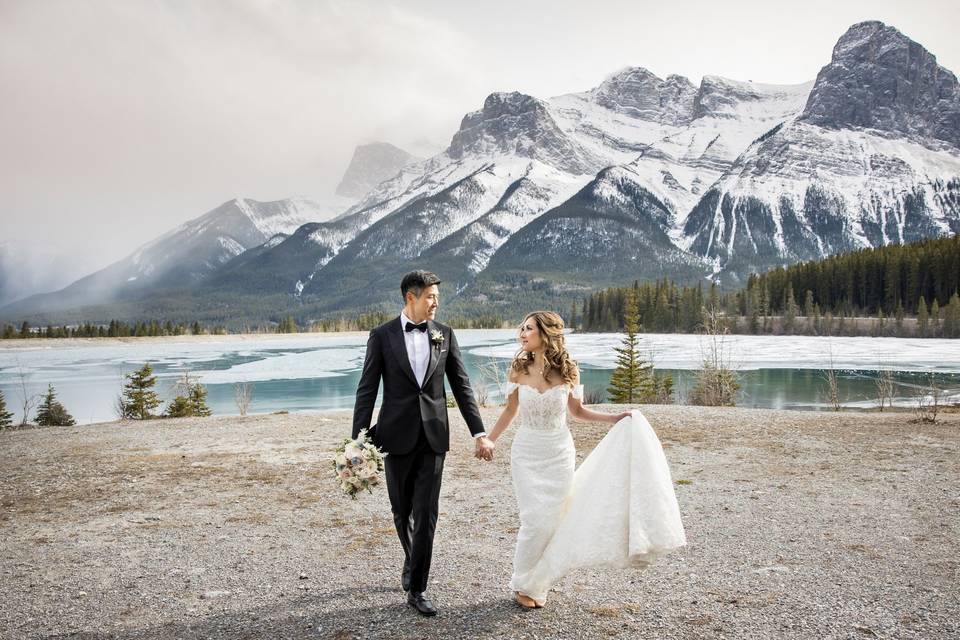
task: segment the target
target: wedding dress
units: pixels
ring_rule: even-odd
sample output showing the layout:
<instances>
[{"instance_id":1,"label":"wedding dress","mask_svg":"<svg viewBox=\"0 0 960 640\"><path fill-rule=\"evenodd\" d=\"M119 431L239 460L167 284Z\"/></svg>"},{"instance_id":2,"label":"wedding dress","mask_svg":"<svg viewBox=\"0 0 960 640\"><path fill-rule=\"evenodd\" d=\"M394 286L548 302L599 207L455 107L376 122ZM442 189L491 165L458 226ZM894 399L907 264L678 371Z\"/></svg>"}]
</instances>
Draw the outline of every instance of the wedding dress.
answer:
<instances>
[{"instance_id":1,"label":"wedding dress","mask_svg":"<svg viewBox=\"0 0 960 640\"><path fill-rule=\"evenodd\" d=\"M655 558L687 543L667 462L657 436L639 410L615 424L575 471L575 446L567 422L568 395L582 399L583 385L557 385L542 393L528 385L507 382L504 394L519 393L518 425L511 451L511 471L521 524L518 534L510 588L543 603L551 586L576 568L644 566Z\"/></svg>"}]
</instances>

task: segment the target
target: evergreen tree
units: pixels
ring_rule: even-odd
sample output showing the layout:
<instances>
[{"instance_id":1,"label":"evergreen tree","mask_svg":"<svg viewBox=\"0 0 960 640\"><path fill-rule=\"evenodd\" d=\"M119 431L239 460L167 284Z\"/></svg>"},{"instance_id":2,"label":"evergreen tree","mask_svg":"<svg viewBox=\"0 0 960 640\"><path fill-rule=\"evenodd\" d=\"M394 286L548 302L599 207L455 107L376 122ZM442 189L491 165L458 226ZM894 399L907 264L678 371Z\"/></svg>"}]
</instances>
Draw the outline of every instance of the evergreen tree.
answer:
<instances>
[{"instance_id":1,"label":"evergreen tree","mask_svg":"<svg viewBox=\"0 0 960 640\"><path fill-rule=\"evenodd\" d=\"M206 402L207 390L199 381L190 377L189 372L185 371L180 380L176 383L174 392L176 396L170 403L164 413L164 417L210 416L212 413Z\"/></svg>"},{"instance_id":2,"label":"evergreen tree","mask_svg":"<svg viewBox=\"0 0 960 640\"><path fill-rule=\"evenodd\" d=\"M4 429L12 426L13 413L8 411L7 410L5 398L2 391L0 391L0 429Z\"/></svg>"},{"instance_id":3,"label":"evergreen tree","mask_svg":"<svg viewBox=\"0 0 960 640\"><path fill-rule=\"evenodd\" d=\"M607 389L611 403L631 403L640 402L642 398L648 398L653 390L652 365L641 360L638 349L639 313L637 296L632 289L628 292L624 313L625 336L621 347L614 348L617 353L617 365L611 376L610 385Z\"/></svg>"},{"instance_id":4,"label":"evergreen tree","mask_svg":"<svg viewBox=\"0 0 960 640\"><path fill-rule=\"evenodd\" d=\"M43 426L72 426L76 423L73 418L62 404L57 400L53 386L48 383L48 391L38 408L35 420L36 424Z\"/></svg>"},{"instance_id":5,"label":"evergreen tree","mask_svg":"<svg viewBox=\"0 0 960 640\"><path fill-rule=\"evenodd\" d=\"M881 306L878 310L875 323L874 325L873 336L877 337L886 335L885 315Z\"/></svg>"},{"instance_id":6,"label":"evergreen tree","mask_svg":"<svg viewBox=\"0 0 960 640\"><path fill-rule=\"evenodd\" d=\"M147 419L155 417L151 412L162 403L153 388L156 382L151 365L147 362L142 368L131 374L126 375L129 381L125 384L121 404L122 418L141 419Z\"/></svg>"},{"instance_id":7,"label":"evergreen tree","mask_svg":"<svg viewBox=\"0 0 960 640\"><path fill-rule=\"evenodd\" d=\"M784 333L792 334L794 329L794 324L798 309L795 301L793 288L792 284L788 282L784 299L782 325Z\"/></svg>"},{"instance_id":8,"label":"evergreen tree","mask_svg":"<svg viewBox=\"0 0 960 640\"><path fill-rule=\"evenodd\" d=\"M212 412L206 402L207 394L206 388L198 382L191 386L189 397L193 415L204 417L212 415Z\"/></svg>"},{"instance_id":9,"label":"evergreen tree","mask_svg":"<svg viewBox=\"0 0 960 640\"><path fill-rule=\"evenodd\" d=\"M931 302L930 317L930 330L929 335L934 336L939 335L939 330L940 306L936 298Z\"/></svg>"},{"instance_id":10,"label":"evergreen tree","mask_svg":"<svg viewBox=\"0 0 960 640\"><path fill-rule=\"evenodd\" d=\"M669 374L665 375L654 375L654 401L659 404L668 404L673 403L673 390L674 384L673 377Z\"/></svg>"},{"instance_id":11,"label":"evergreen tree","mask_svg":"<svg viewBox=\"0 0 960 640\"><path fill-rule=\"evenodd\" d=\"M749 315L749 321L748 326L750 334L759 334L761 327L761 320L760 320L762 308L760 302L760 295L755 287L748 293L748 302L747 306Z\"/></svg>"},{"instance_id":12,"label":"evergreen tree","mask_svg":"<svg viewBox=\"0 0 960 640\"><path fill-rule=\"evenodd\" d=\"M805 293L804 307L803 309L805 317L809 318L813 316L814 303L814 299L813 292L808 288Z\"/></svg>"},{"instance_id":13,"label":"evergreen tree","mask_svg":"<svg viewBox=\"0 0 960 640\"><path fill-rule=\"evenodd\" d=\"M926 301L922 294L919 299L917 313L917 327L918 335L922 337L926 336L928 332L929 314Z\"/></svg>"},{"instance_id":14,"label":"evergreen tree","mask_svg":"<svg viewBox=\"0 0 960 640\"><path fill-rule=\"evenodd\" d=\"M943 337L948 338L956 338L960 337L960 295L954 293L951 297L948 304L945 309L942 330Z\"/></svg>"}]
</instances>

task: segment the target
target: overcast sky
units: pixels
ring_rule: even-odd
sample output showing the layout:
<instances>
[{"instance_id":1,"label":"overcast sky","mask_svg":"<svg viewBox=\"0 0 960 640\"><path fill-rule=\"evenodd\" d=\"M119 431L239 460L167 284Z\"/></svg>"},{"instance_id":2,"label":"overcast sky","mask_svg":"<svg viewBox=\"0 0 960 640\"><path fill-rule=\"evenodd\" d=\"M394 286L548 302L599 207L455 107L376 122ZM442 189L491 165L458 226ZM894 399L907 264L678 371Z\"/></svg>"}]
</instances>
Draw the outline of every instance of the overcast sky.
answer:
<instances>
[{"instance_id":1,"label":"overcast sky","mask_svg":"<svg viewBox=\"0 0 960 640\"><path fill-rule=\"evenodd\" d=\"M810 81L829 60L833 43L853 22L879 18L922 44L947 68L960 73L960 1L682 1L561 2L410 0L394 3L369 0L322 1L0 0L0 237L28 260L57 265L68 282L129 254L137 246L235 196L269 200L304 194L320 199L332 193L357 144L383 139L417 153L445 148L465 112L477 109L491 91L517 90L543 97L591 88L622 66L644 66L659 75L682 73L696 83L705 73L774 84Z\"/></svg>"}]
</instances>

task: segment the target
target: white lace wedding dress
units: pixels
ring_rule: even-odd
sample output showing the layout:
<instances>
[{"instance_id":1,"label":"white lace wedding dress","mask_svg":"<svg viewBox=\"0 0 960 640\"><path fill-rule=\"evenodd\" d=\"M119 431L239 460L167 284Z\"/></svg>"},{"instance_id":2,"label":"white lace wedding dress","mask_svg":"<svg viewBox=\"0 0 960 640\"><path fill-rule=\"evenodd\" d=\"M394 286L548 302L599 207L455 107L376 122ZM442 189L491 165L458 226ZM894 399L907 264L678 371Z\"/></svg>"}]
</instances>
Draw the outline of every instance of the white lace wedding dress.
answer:
<instances>
[{"instance_id":1,"label":"white lace wedding dress","mask_svg":"<svg viewBox=\"0 0 960 640\"><path fill-rule=\"evenodd\" d=\"M657 436L639 410L615 424L575 471L575 447L567 422L567 403L569 394L582 399L583 386L557 385L542 393L530 386L508 382L504 394L519 393L518 425L511 451L511 470L521 524L518 534L510 588L543 603L551 586L577 567L644 566L657 556L687 544L667 462Z\"/></svg>"}]
</instances>

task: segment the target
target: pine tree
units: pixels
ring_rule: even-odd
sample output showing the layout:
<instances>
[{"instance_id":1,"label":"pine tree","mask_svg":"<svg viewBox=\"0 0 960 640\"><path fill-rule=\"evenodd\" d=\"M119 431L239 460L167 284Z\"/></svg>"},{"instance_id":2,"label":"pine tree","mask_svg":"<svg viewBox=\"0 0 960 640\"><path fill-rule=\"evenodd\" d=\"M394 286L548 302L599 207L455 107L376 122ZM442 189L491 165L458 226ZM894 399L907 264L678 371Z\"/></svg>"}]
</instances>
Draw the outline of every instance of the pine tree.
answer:
<instances>
[{"instance_id":1,"label":"pine tree","mask_svg":"<svg viewBox=\"0 0 960 640\"><path fill-rule=\"evenodd\" d=\"M193 415L205 417L213 414L206 402L207 392L206 388L198 382L191 386L189 397Z\"/></svg>"},{"instance_id":2,"label":"pine tree","mask_svg":"<svg viewBox=\"0 0 960 640\"><path fill-rule=\"evenodd\" d=\"M798 310L796 305L792 283L788 282L784 300L783 319L783 330L785 333L792 334L794 329L794 323Z\"/></svg>"},{"instance_id":3,"label":"pine tree","mask_svg":"<svg viewBox=\"0 0 960 640\"><path fill-rule=\"evenodd\" d=\"M665 375L658 375L654 376L654 399L657 404L669 404L673 403L673 393L674 381L671 375L667 374Z\"/></svg>"},{"instance_id":4,"label":"pine tree","mask_svg":"<svg viewBox=\"0 0 960 640\"><path fill-rule=\"evenodd\" d=\"M624 313L625 336L621 347L614 348L617 353L617 365L611 376L610 385L607 390L612 403L631 403L640 402L650 397L653 391L652 365L641 360L638 349L639 315L638 300L635 292L631 289L627 295Z\"/></svg>"},{"instance_id":5,"label":"pine tree","mask_svg":"<svg viewBox=\"0 0 960 640\"><path fill-rule=\"evenodd\" d=\"M813 292L808 288L805 293L804 307L803 309L805 318L809 318L813 316L814 299Z\"/></svg>"},{"instance_id":6,"label":"pine tree","mask_svg":"<svg viewBox=\"0 0 960 640\"><path fill-rule=\"evenodd\" d=\"M921 295L918 302L917 317L917 327L918 335L922 337L926 336L928 332L929 314L926 301L923 295Z\"/></svg>"},{"instance_id":7,"label":"pine tree","mask_svg":"<svg viewBox=\"0 0 960 640\"><path fill-rule=\"evenodd\" d=\"M183 417L188 417L193 415L191 402L186 396L176 396L169 404L163 414L166 417L174 418Z\"/></svg>"},{"instance_id":8,"label":"pine tree","mask_svg":"<svg viewBox=\"0 0 960 640\"><path fill-rule=\"evenodd\" d=\"M942 329L943 337L948 338L955 338L960 337L960 295L954 293L951 297L948 304L945 309L943 325Z\"/></svg>"},{"instance_id":9,"label":"pine tree","mask_svg":"<svg viewBox=\"0 0 960 640\"><path fill-rule=\"evenodd\" d=\"M13 413L7 411L5 398L1 390L0 392L0 429L4 429L12 426Z\"/></svg>"},{"instance_id":10,"label":"pine tree","mask_svg":"<svg viewBox=\"0 0 960 640\"><path fill-rule=\"evenodd\" d=\"M185 371L175 386L176 397L170 403L164 413L164 417L210 416L212 413L206 402L207 390L199 381L190 377L189 372Z\"/></svg>"},{"instance_id":11,"label":"pine tree","mask_svg":"<svg viewBox=\"0 0 960 640\"><path fill-rule=\"evenodd\" d=\"M151 412L162 403L156 393L152 390L157 382L150 364L146 363L142 368L126 376L129 380L124 387L122 402L122 418L147 419L155 417Z\"/></svg>"},{"instance_id":12,"label":"pine tree","mask_svg":"<svg viewBox=\"0 0 960 640\"><path fill-rule=\"evenodd\" d=\"M931 303L930 316L930 335L936 337L939 333L940 306L937 299L935 297Z\"/></svg>"},{"instance_id":13,"label":"pine tree","mask_svg":"<svg viewBox=\"0 0 960 640\"><path fill-rule=\"evenodd\" d=\"M73 418L62 404L57 400L53 385L48 383L48 391L38 408L35 420L36 424L43 426L72 426L76 423Z\"/></svg>"}]
</instances>

